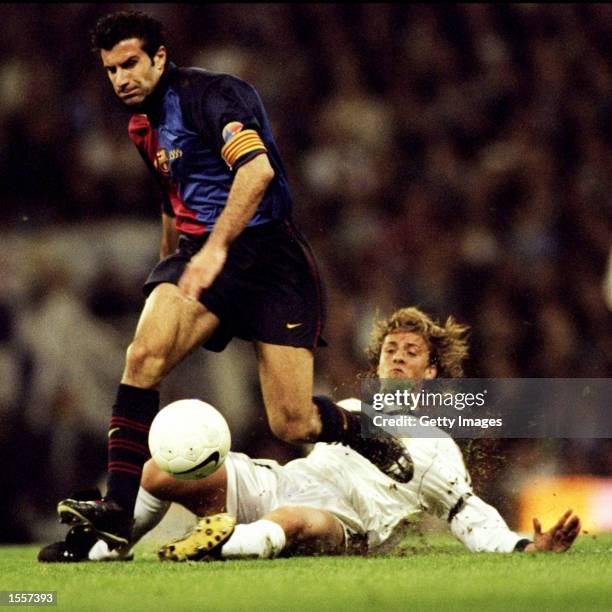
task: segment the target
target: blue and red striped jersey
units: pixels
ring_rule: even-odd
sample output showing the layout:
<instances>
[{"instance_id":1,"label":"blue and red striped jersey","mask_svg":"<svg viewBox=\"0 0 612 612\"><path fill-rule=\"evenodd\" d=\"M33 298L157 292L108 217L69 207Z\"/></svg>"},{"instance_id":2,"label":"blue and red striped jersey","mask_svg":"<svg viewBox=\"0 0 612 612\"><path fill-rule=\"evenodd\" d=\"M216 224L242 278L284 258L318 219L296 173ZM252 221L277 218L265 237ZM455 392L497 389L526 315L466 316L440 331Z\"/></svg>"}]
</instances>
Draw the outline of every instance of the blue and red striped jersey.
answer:
<instances>
[{"instance_id":1,"label":"blue and red striped jersey","mask_svg":"<svg viewBox=\"0 0 612 612\"><path fill-rule=\"evenodd\" d=\"M259 154L267 154L275 175L248 226L254 226L291 216L292 203L284 168L270 128L268 117L258 94L252 86L236 77L195 68L178 68L170 63L155 90L146 100L141 113L130 117L128 132L151 171L157 176L165 196L164 211L175 216L177 229L183 233L199 235L211 230L225 206L235 172L240 166Z\"/></svg>"}]
</instances>

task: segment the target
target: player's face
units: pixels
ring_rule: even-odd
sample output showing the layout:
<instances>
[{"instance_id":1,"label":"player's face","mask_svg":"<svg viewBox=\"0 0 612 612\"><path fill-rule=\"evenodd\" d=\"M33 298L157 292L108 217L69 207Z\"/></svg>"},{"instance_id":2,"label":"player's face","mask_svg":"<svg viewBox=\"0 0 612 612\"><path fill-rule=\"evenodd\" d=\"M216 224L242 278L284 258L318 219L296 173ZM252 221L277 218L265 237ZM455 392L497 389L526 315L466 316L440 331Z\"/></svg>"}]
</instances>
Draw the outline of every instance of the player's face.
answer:
<instances>
[{"instance_id":1,"label":"player's face","mask_svg":"<svg viewBox=\"0 0 612 612\"><path fill-rule=\"evenodd\" d=\"M101 58L115 92L120 99L128 106L135 106L141 104L145 99L155 88L163 72L166 61L166 49L162 45L152 59L142 48L142 41L137 38L131 38L119 42L110 50L101 50Z\"/></svg>"},{"instance_id":2,"label":"player's face","mask_svg":"<svg viewBox=\"0 0 612 612\"><path fill-rule=\"evenodd\" d=\"M435 378L437 374L436 366L430 364L430 350L423 338L418 334L408 331L396 331L387 335L384 340L380 356L378 368L378 376L382 379L409 379L418 380Z\"/></svg>"}]
</instances>

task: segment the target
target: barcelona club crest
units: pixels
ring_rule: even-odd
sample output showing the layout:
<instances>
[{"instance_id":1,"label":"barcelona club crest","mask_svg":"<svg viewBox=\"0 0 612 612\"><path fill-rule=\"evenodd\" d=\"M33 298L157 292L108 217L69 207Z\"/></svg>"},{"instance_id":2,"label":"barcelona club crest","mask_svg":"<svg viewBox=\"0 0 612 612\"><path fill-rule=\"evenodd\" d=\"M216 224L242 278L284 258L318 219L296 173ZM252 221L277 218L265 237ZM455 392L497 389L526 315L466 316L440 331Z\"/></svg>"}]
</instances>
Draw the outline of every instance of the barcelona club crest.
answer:
<instances>
[{"instance_id":1,"label":"barcelona club crest","mask_svg":"<svg viewBox=\"0 0 612 612\"><path fill-rule=\"evenodd\" d=\"M156 154L155 165L156 169L161 173L165 175L170 175L169 157L168 152L164 149L159 149Z\"/></svg>"}]
</instances>

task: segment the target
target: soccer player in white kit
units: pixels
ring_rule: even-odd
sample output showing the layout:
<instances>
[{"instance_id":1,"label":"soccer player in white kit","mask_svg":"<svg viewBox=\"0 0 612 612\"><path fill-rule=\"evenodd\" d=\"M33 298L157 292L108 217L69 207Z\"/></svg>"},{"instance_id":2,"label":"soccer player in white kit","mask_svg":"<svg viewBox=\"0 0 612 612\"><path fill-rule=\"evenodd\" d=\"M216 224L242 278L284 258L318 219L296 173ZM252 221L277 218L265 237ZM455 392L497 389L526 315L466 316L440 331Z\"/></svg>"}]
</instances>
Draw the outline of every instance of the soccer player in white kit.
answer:
<instances>
[{"instance_id":1,"label":"soccer player in white kit","mask_svg":"<svg viewBox=\"0 0 612 612\"><path fill-rule=\"evenodd\" d=\"M428 512L447 521L453 535L472 551L502 552L521 551L566 551L580 532L580 520L568 510L550 530L544 532L535 518L533 542L510 530L498 511L474 494L460 449L450 437L440 431L440 437L403 439L414 462L414 476L409 483L401 484L386 476L364 457L344 445L317 443L309 455L281 466L276 461L252 459L245 454L230 452L223 466L209 477L196 481L179 481L164 473L151 460L146 464L136 507L133 543L160 522L171 502L180 503L198 516L204 516L188 536L162 547L159 554L162 559L181 560L207 558L271 558L281 554L335 554L385 551L395 542L406 524ZM389 319L376 323L367 352L376 375L382 379L422 379L461 377L468 350L466 335L468 328L457 323L450 316L442 326L415 307L399 309ZM125 556L127 551L109 553L105 543L99 540L85 555L93 560ZM342 403L346 409L360 410L360 400L350 398Z\"/></svg>"}]
</instances>

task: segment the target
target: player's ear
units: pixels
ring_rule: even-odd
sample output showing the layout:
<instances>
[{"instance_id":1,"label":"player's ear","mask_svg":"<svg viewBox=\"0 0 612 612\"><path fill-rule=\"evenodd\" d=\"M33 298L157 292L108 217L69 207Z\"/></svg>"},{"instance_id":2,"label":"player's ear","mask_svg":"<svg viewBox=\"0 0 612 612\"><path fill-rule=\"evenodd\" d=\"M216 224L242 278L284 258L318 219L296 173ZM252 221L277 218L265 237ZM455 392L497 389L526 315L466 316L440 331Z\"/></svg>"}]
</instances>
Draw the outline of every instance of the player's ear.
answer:
<instances>
[{"instance_id":1,"label":"player's ear","mask_svg":"<svg viewBox=\"0 0 612 612\"><path fill-rule=\"evenodd\" d=\"M158 70L163 71L165 67L167 59L167 51L166 47L162 45L158 49L156 53L153 58L153 64Z\"/></svg>"},{"instance_id":2,"label":"player's ear","mask_svg":"<svg viewBox=\"0 0 612 612\"><path fill-rule=\"evenodd\" d=\"M429 380L436 378L438 373L436 364L430 364L426 369L424 373L424 379Z\"/></svg>"}]
</instances>

